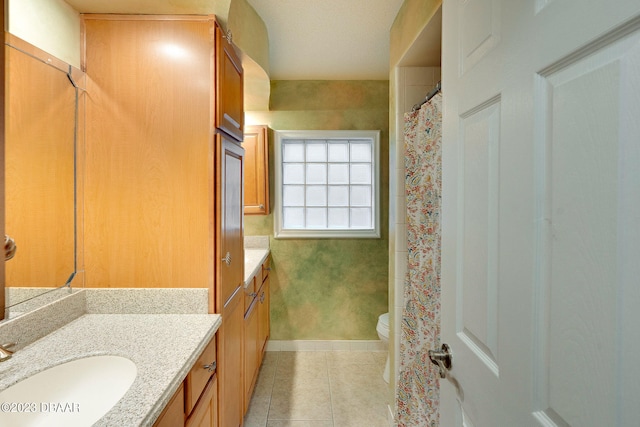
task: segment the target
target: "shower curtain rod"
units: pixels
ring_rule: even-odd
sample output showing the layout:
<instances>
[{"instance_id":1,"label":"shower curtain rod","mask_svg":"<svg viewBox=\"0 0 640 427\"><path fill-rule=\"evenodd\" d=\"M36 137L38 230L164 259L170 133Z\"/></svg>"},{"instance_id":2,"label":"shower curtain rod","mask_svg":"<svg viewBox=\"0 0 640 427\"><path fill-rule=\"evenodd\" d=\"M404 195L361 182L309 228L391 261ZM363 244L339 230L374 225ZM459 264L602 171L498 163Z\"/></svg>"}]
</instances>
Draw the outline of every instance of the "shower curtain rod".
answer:
<instances>
[{"instance_id":1,"label":"shower curtain rod","mask_svg":"<svg viewBox=\"0 0 640 427\"><path fill-rule=\"evenodd\" d=\"M429 101L434 96L439 92L441 91L441 81L439 81L436 85L432 91L430 91L422 102L414 105L412 109L413 113L414 112L420 109L422 105L423 105Z\"/></svg>"}]
</instances>

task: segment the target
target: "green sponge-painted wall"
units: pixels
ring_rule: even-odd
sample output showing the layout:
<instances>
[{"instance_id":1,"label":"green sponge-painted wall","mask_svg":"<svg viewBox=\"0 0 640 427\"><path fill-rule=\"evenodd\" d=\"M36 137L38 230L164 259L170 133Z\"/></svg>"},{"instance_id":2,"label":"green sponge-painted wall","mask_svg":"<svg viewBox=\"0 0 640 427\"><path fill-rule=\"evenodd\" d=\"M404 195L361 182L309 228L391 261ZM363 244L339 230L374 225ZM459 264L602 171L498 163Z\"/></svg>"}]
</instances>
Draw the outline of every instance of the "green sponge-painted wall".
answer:
<instances>
[{"instance_id":1,"label":"green sponge-painted wall","mask_svg":"<svg viewBox=\"0 0 640 427\"><path fill-rule=\"evenodd\" d=\"M378 315L388 311L388 262L389 102L389 81L271 81L270 111L247 113L247 123L268 125L273 130L381 130L380 164L381 212L382 237L378 239L273 239L273 215L261 216L245 216L245 235L269 235L272 255L271 286L271 340L355 340L377 339L376 326ZM270 171L274 171L273 157L273 132L270 132ZM275 193L273 189L273 173L271 173L271 195Z\"/></svg>"}]
</instances>

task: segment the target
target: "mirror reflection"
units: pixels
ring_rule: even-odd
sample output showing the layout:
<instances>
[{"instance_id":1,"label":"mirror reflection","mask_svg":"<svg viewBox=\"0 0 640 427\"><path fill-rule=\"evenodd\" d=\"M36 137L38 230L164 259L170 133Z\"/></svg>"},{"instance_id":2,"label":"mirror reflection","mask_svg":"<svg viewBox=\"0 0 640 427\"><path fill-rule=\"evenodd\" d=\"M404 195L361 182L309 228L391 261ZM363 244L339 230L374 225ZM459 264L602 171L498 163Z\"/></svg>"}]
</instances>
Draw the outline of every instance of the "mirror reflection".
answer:
<instances>
[{"instance_id":1,"label":"mirror reflection","mask_svg":"<svg viewBox=\"0 0 640 427\"><path fill-rule=\"evenodd\" d=\"M71 69L65 64L47 55L18 39L10 39L6 46L5 128L5 231L15 242L17 249L12 259L6 262L5 286L6 308L28 300L35 304L34 297L69 284L76 272L75 182L78 91L74 85ZM56 292L49 296L40 300L49 301ZM24 307L19 312L27 311Z\"/></svg>"}]
</instances>

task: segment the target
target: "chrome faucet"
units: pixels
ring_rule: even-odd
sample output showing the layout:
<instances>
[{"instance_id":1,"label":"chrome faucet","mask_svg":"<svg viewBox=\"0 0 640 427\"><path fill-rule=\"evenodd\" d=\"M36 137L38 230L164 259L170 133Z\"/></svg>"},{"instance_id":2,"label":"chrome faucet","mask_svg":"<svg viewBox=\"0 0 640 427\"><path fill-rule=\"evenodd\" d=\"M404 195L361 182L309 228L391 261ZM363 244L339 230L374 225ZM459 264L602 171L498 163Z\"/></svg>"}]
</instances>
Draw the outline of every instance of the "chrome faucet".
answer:
<instances>
[{"instance_id":1,"label":"chrome faucet","mask_svg":"<svg viewBox=\"0 0 640 427\"><path fill-rule=\"evenodd\" d=\"M15 343L5 343L7 344L0 345L0 362L3 362L9 360L12 356L14 352L15 351L8 350L13 347L17 344Z\"/></svg>"}]
</instances>

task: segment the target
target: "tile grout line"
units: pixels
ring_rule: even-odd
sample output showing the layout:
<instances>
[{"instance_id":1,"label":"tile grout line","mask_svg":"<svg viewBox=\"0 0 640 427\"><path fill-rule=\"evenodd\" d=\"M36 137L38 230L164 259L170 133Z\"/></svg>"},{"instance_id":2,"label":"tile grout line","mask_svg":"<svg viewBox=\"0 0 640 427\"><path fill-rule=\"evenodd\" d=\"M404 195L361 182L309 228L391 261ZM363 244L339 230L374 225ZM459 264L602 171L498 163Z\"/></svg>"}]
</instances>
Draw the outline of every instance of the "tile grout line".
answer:
<instances>
[{"instance_id":1,"label":"tile grout line","mask_svg":"<svg viewBox=\"0 0 640 427\"><path fill-rule=\"evenodd\" d=\"M317 374L321 375L320 369L324 371L329 394L329 419L322 420L318 419L291 419L293 418L269 420L271 412L276 382L279 376L283 374L282 368L288 368L283 363L282 354L274 354L274 371L271 377L271 385L266 390L268 394L266 413L262 422L256 420L257 424L251 424L260 427L268 427L272 421L274 425L300 426L309 424L318 427L321 425L329 427L336 427L336 407L338 396L336 393L339 382L337 383L331 379L332 373L338 381L341 377L340 370L344 368L348 368L352 363L368 365L379 365L378 360L374 355L375 351L370 350L363 352L367 355L355 359L359 360L349 362L343 367L341 362L342 356L334 361L333 353L341 356L350 353L341 351L321 351L322 354L321 359L324 365L319 365ZM388 416L385 411L385 427L388 427ZM290 353L309 353L304 351L294 351ZM381 375L378 368L374 375ZM387 403L384 404L385 410L388 406ZM338 364L332 364L333 361Z\"/></svg>"},{"instance_id":2,"label":"tile grout line","mask_svg":"<svg viewBox=\"0 0 640 427\"><path fill-rule=\"evenodd\" d=\"M333 409L333 393L331 390L331 375L329 375L329 354L325 350L324 355L324 360L325 366L327 370L327 383L329 386L329 407L331 410L331 426L335 427L336 423L336 420Z\"/></svg>"},{"instance_id":3,"label":"tile grout line","mask_svg":"<svg viewBox=\"0 0 640 427\"><path fill-rule=\"evenodd\" d=\"M270 393L269 394L269 404L267 408L266 417L264 427L267 427L269 423L269 415L271 408L271 403L273 395L273 391L275 387L276 377L278 370L278 369L280 362L280 357L279 353L276 358L275 367L272 380Z\"/></svg>"},{"instance_id":4,"label":"tile grout line","mask_svg":"<svg viewBox=\"0 0 640 427\"><path fill-rule=\"evenodd\" d=\"M331 379L331 377L329 373L329 359L328 354L329 353L325 352L325 358L327 369L327 378L329 385L330 400L331 414L331 423L333 427L335 427L334 401L334 394L332 390Z\"/></svg>"}]
</instances>

